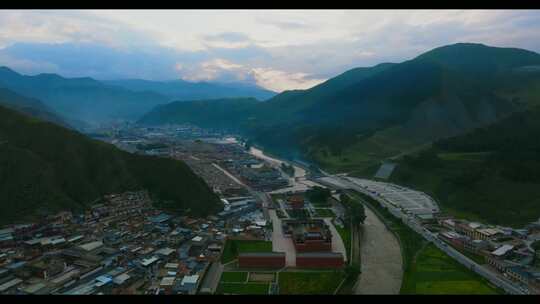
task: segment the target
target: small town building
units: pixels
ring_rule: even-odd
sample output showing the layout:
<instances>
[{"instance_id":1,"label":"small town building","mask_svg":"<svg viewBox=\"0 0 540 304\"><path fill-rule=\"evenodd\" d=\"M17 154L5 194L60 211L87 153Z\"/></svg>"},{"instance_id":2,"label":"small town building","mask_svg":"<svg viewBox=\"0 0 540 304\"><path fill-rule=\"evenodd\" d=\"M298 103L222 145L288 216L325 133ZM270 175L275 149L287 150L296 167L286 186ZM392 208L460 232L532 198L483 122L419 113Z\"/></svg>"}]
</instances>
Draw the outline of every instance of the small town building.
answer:
<instances>
[{"instance_id":1,"label":"small town building","mask_svg":"<svg viewBox=\"0 0 540 304\"><path fill-rule=\"evenodd\" d=\"M307 253L297 253L296 258L296 266L300 268L342 268L344 265L344 259L342 253L326 252L311 252Z\"/></svg>"},{"instance_id":2,"label":"small town building","mask_svg":"<svg viewBox=\"0 0 540 304\"><path fill-rule=\"evenodd\" d=\"M254 252L252 253L240 253L238 257L239 268L281 268L285 267L285 252Z\"/></svg>"}]
</instances>

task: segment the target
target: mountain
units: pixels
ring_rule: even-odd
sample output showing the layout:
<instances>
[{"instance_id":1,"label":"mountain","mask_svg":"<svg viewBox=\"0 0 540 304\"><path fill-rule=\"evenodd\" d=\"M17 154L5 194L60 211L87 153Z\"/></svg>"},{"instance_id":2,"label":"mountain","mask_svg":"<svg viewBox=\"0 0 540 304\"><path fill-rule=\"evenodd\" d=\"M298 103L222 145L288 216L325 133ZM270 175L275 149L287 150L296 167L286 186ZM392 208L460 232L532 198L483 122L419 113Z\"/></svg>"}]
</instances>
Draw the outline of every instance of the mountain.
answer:
<instances>
[{"instance_id":1,"label":"mountain","mask_svg":"<svg viewBox=\"0 0 540 304\"><path fill-rule=\"evenodd\" d=\"M524 111L517 112L499 121L484 127L475 129L462 135L436 141L431 147L415 155L405 156L399 160L396 168L391 177L392 182L410 186L430 193L441 205L443 210L458 216L491 223L511 226L520 228L540 217L540 140L540 107L533 107Z\"/></svg>"},{"instance_id":2,"label":"mountain","mask_svg":"<svg viewBox=\"0 0 540 304\"><path fill-rule=\"evenodd\" d=\"M0 86L11 90L23 96L38 99L60 115L69 119L81 121L92 124L109 121L115 119L137 119L139 115L159 104L169 102L170 98L151 92L136 92L109 86L90 78L65 78L55 74L41 74L34 76L27 76L19 74L3 66L0 70Z\"/></svg>"},{"instance_id":3,"label":"mountain","mask_svg":"<svg viewBox=\"0 0 540 304\"><path fill-rule=\"evenodd\" d=\"M174 123L180 121L186 123L192 123L206 128L225 129L236 129L231 125L231 121L249 119L249 115L256 110L260 102L254 98L226 98L224 99L198 100L192 101L178 101L156 107L142 117L140 121L146 124L161 124ZM235 130L240 132L240 129Z\"/></svg>"},{"instance_id":4,"label":"mountain","mask_svg":"<svg viewBox=\"0 0 540 304\"><path fill-rule=\"evenodd\" d=\"M115 120L135 120L156 106L176 100L193 99L210 99L226 97L253 97L263 100L272 97L275 93L256 86L243 84L193 83L179 80L166 82L149 81L133 79L129 80L100 81L90 78L65 78L55 74L41 74L34 76L22 75L6 67L0 67L0 88L6 88L26 97L38 99L53 112L57 113L76 127L85 127Z\"/></svg>"},{"instance_id":5,"label":"mountain","mask_svg":"<svg viewBox=\"0 0 540 304\"><path fill-rule=\"evenodd\" d=\"M61 118L50 109L37 99L26 98L6 89L0 88L0 105L17 111L36 118L54 123L62 126L68 128L72 128L69 124Z\"/></svg>"},{"instance_id":6,"label":"mountain","mask_svg":"<svg viewBox=\"0 0 540 304\"><path fill-rule=\"evenodd\" d=\"M250 85L239 83L220 83L198 82L189 82L181 80L165 81L152 81L136 79L126 79L124 80L117 80L103 81L103 83L113 86L121 87L136 92L154 92L168 97L172 100L201 100L227 98L248 97L252 97L262 101L266 100L276 95L276 93L262 88L255 85Z\"/></svg>"},{"instance_id":7,"label":"mountain","mask_svg":"<svg viewBox=\"0 0 540 304\"><path fill-rule=\"evenodd\" d=\"M192 172L187 165L180 161L169 159L131 154L118 149L113 145L90 139L75 131L25 115L0 105L0 223L7 223L31 220L41 215L62 210L80 210L102 195L130 190L146 189L158 200L158 205L166 209L202 216L218 211L222 208L220 201L203 180Z\"/></svg>"},{"instance_id":8,"label":"mountain","mask_svg":"<svg viewBox=\"0 0 540 304\"><path fill-rule=\"evenodd\" d=\"M540 89L540 54L520 49L491 47L480 44L459 43L434 49L405 62L394 64L388 63L366 68L353 69L310 89L284 92L263 103L248 107L244 105L237 109L232 109L234 101L222 114L230 118L228 128L236 130L277 154L288 157L300 157L317 163L329 171L356 173L384 159L416 149L437 139L456 135L496 121L516 111L537 103ZM192 107L176 103L160 106L161 112L177 113L176 107ZM141 123L160 123L153 110L141 119ZM208 108L205 115L193 119L204 125L207 116L215 115ZM182 122L185 118L180 115L175 122ZM167 121L172 123L173 119L169 114Z\"/></svg>"}]
</instances>

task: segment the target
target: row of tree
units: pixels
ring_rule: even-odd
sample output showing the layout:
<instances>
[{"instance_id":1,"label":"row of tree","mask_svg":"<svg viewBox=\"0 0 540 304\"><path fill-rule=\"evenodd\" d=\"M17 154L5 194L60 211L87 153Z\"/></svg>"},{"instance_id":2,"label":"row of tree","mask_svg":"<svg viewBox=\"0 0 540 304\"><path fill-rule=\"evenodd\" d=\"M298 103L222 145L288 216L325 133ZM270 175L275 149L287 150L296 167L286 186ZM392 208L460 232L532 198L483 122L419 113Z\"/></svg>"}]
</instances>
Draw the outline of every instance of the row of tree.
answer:
<instances>
[{"instance_id":1,"label":"row of tree","mask_svg":"<svg viewBox=\"0 0 540 304\"><path fill-rule=\"evenodd\" d=\"M364 205L360 202L355 199L350 197L347 193L340 193L340 200L342 204L347 210L345 220L352 223L353 227L357 228L364 223L366 217L365 212Z\"/></svg>"}]
</instances>

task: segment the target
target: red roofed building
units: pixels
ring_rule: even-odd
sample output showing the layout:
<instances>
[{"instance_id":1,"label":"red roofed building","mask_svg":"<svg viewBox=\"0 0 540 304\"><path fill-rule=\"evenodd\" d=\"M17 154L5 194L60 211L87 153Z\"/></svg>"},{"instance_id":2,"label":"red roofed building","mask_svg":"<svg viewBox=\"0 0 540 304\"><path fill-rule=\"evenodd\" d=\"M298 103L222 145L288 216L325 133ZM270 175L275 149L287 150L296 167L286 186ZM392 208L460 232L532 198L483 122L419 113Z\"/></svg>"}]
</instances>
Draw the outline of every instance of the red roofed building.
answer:
<instances>
[{"instance_id":1,"label":"red roofed building","mask_svg":"<svg viewBox=\"0 0 540 304\"><path fill-rule=\"evenodd\" d=\"M297 253L296 258L296 266L300 268L342 268L344 265L344 261L342 253L326 252L322 252L320 253Z\"/></svg>"},{"instance_id":2,"label":"red roofed building","mask_svg":"<svg viewBox=\"0 0 540 304\"><path fill-rule=\"evenodd\" d=\"M239 267L242 268L281 268L285 267L285 252L254 252L252 253L240 253L238 257Z\"/></svg>"},{"instance_id":3,"label":"red roofed building","mask_svg":"<svg viewBox=\"0 0 540 304\"><path fill-rule=\"evenodd\" d=\"M304 199L302 196L298 195L294 195L288 198L288 202L289 206L293 209L300 209L304 208Z\"/></svg>"}]
</instances>

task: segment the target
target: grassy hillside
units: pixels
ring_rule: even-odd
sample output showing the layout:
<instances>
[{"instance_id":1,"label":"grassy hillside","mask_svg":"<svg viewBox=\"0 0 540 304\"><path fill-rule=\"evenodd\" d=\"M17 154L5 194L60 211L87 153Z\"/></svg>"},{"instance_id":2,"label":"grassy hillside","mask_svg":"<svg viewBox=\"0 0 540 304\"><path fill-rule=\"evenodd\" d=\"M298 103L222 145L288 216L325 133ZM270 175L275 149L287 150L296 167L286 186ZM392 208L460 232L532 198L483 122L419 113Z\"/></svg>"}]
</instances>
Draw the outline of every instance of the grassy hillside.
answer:
<instances>
[{"instance_id":1,"label":"grassy hillside","mask_svg":"<svg viewBox=\"0 0 540 304\"><path fill-rule=\"evenodd\" d=\"M435 197L442 206L444 211L472 219L497 224L519 227L540 218L540 142L540 110L536 108L527 111L516 113L505 119L484 128L480 128L464 135L437 141L433 147L415 156L404 157L391 177L392 181L426 191Z\"/></svg>"},{"instance_id":2,"label":"grassy hillside","mask_svg":"<svg viewBox=\"0 0 540 304\"><path fill-rule=\"evenodd\" d=\"M540 55L526 50L490 47L479 44L454 44L429 51L411 60L396 64L382 64L367 68L353 69L308 90L283 92L264 103L246 105L235 100L225 100L216 108L201 106L201 102L193 102L189 105L176 103L161 107L160 111L153 111L140 121L154 123L187 121L202 125L210 122L219 127L238 131L256 143L284 156L301 156L318 163L330 171L361 172L382 160L417 148L438 139L460 134L503 118L511 113L537 103L540 81L540 71L531 67L540 65Z\"/></svg>"},{"instance_id":3,"label":"grassy hillside","mask_svg":"<svg viewBox=\"0 0 540 304\"><path fill-rule=\"evenodd\" d=\"M217 211L220 207L219 201L203 180L194 174L183 162L147 156L133 155L122 151L111 145L90 139L81 134L48 122L20 114L4 107L0 107L0 224L25 220L40 215L65 209L80 210L100 196L105 194L146 188L159 200L161 205L169 209L179 211L189 211L193 214L204 215Z\"/></svg>"}]
</instances>

